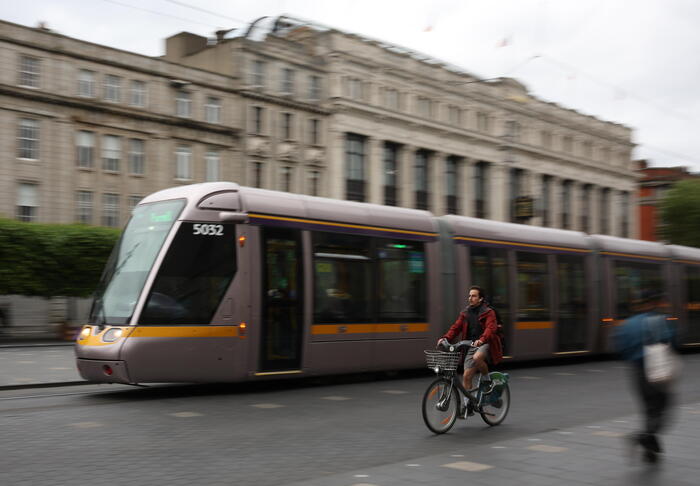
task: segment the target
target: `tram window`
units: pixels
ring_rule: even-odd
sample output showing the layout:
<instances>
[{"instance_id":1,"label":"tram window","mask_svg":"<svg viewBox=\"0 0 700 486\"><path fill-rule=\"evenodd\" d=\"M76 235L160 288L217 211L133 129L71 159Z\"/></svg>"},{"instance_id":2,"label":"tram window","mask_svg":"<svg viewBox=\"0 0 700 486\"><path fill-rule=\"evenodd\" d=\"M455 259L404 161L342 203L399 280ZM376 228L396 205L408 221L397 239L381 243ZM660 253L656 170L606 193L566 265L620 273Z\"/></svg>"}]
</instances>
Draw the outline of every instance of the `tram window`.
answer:
<instances>
[{"instance_id":1,"label":"tram window","mask_svg":"<svg viewBox=\"0 0 700 486\"><path fill-rule=\"evenodd\" d=\"M422 243L403 241L377 239L378 278L379 320L383 322L416 321L425 319L426 299L425 257Z\"/></svg>"},{"instance_id":2,"label":"tram window","mask_svg":"<svg viewBox=\"0 0 700 486\"><path fill-rule=\"evenodd\" d=\"M615 263L615 269L617 294L616 319L624 319L634 314L637 310L637 305L640 300L642 291L649 289L654 290L662 291L664 287L662 281L661 271L662 265L619 261Z\"/></svg>"},{"instance_id":3,"label":"tram window","mask_svg":"<svg viewBox=\"0 0 700 486\"><path fill-rule=\"evenodd\" d=\"M547 255L536 253L517 252L518 298L518 321L546 321L550 320L549 295L549 283L547 259Z\"/></svg>"},{"instance_id":4,"label":"tram window","mask_svg":"<svg viewBox=\"0 0 700 486\"><path fill-rule=\"evenodd\" d=\"M136 302L148 275L164 241L185 204L185 200L171 200L137 206L119 241L112 252L96 291L90 316L90 323L97 324L124 325L131 318Z\"/></svg>"},{"instance_id":5,"label":"tram window","mask_svg":"<svg viewBox=\"0 0 700 486\"><path fill-rule=\"evenodd\" d=\"M370 238L359 236L320 232L314 234L314 263L315 285L314 322L348 323L370 322L373 314L372 301L373 294L372 261L370 255Z\"/></svg>"},{"instance_id":6,"label":"tram window","mask_svg":"<svg viewBox=\"0 0 700 486\"><path fill-rule=\"evenodd\" d=\"M696 266L686 266L687 296L688 323L686 340L689 342L700 342L700 267Z\"/></svg>"},{"instance_id":7,"label":"tram window","mask_svg":"<svg viewBox=\"0 0 700 486\"><path fill-rule=\"evenodd\" d=\"M492 305L496 308L505 325L508 326L510 322L508 299L508 285L507 252L503 249L473 246L470 253L471 259L471 270L472 280L471 284L480 286L485 290L487 298ZM466 295L464 295L465 303L466 306Z\"/></svg>"},{"instance_id":8,"label":"tram window","mask_svg":"<svg viewBox=\"0 0 700 486\"><path fill-rule=\"evenodd\" d=\"M236 271L235 234L235 224L216 224L182 223L160 268L141 316L139 324L161 325L166 324L209 324L220 302Z\"/></svg>"},{"instance_id":9,"label":"tram window","mask_svg":"<svg viewBox=\"0 0 700 486\"><path fill-rule=\"evenodd\" d=\"M559 297L558 340L558 350L562 352L585 349L586 331L586 312L585 275L584 258L578 256L558 255L557 260L558 287Z\"/></svg>"}]
</instances>

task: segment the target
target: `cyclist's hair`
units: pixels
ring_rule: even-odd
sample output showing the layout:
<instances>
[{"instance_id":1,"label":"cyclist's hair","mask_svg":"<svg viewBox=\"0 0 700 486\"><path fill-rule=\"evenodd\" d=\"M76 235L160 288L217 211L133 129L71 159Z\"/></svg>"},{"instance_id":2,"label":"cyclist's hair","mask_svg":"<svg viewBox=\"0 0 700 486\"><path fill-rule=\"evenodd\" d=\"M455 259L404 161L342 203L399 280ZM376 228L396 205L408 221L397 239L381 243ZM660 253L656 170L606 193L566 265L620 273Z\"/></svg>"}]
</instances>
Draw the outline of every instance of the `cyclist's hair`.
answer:
<instances>
[{"instance_id":1,"label":"cyclist's hair","mask_svg":"<svg viewBox=\"0 0 700 486\"><path fill-rule=\"evenodd\" d=\"M479 293L479 297L485 300L486 300L486 295L484 290L482 287L475 285L474 285L469 288L470 292L472 290L477 290Z\"/></svg>"}]
</instances>

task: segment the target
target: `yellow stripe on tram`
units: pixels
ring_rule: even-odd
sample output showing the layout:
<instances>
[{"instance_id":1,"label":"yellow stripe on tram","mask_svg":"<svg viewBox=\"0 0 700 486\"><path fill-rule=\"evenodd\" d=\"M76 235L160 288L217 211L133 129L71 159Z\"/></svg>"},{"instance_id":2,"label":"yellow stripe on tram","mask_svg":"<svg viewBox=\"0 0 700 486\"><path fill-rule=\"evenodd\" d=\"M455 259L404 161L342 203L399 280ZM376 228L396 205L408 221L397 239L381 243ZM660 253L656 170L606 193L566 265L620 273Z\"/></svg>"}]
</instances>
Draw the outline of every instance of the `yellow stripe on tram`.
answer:
<instances>
[{"instance_id":1,"label":"yellow stripe on tram","mask_svg":"<svg viewBox=\"0 0 700 486\"><path fill-rule=\"evenodd\" d=\"M521 322L517 322L515 326L516 330L530 330L551 329L554 327L554 323L551 321L523 321Z\"/></svg>"},{"instance_id":2,"label":"yellow stripe on tram","mask_svg":"<svg viewBox=\"0 0 700 486\"><path fill-rule=\"evenodd\" d=\"M135 338L172 337L182 338L184 337L195 338L218 337L238 337L239 333L239 326L137 326L130 337Z\"/></svg>"},{"instance_id":3,"label":"yellow stripe on tram","mask_svg":"<svg viewBox=\"0 0 700 486\"><path fill-rule=\"evenodd\" d=\"M329 335L352 334L368 334L391 333L399 333L406 332L411 333L428 331L429 327L428 323L376 323L372 324L354 323L346 324L317 324L312 326L312 335Z\"/></svg>"}]
</instances>

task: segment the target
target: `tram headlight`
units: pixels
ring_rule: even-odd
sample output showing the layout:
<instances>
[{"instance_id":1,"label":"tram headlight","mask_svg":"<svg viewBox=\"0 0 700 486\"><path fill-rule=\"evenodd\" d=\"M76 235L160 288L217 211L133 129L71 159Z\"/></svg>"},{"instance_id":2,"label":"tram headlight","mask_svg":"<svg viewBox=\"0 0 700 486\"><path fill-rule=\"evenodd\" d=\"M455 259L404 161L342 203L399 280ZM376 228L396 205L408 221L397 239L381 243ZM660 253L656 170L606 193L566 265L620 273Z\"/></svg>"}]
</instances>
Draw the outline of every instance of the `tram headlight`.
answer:
<instances>
[{"instance_id":1,"label":"tram headlight","mask_svg":"<svg viewBox=\"0 0 700 486\"><path fill-rule=\"evenodd\" d=\"M121 338L123 331L121 328L111 328L106 331L102 337L103 342L114 342Z\"/></svg>"},{"instance_id":2,"label":"tram headlight","mask_svg":"<svg viewBox=\"0 0 700 486\"><path fill-rule=\"evenodd\" d=\"M80 333L80 339L85 339L90 336L91 332L92 329L89 327L83 327L83 328Z\"/></svg>"}]
</instances>

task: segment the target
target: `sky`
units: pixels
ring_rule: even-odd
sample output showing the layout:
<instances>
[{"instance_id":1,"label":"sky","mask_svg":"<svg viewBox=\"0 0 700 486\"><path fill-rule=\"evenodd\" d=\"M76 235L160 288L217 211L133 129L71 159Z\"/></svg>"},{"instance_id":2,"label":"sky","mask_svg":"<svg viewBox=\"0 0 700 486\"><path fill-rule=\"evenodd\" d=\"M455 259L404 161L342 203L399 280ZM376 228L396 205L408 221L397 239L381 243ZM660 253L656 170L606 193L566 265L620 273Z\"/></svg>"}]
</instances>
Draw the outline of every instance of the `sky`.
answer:
<instances>
[{"instance_id":1,"label":"sky","mask_svg":"<svg viewBox=\"0 0 700 486\"><path fill-rule=\"evenodd\" d=\"M0 0L0 19L29 26L44 22L51 29L68 36L150 56L164 55L164 38L183 31L212 37L217 29L243 28L258 17L288 15L406 47L454 65L480 78L510 76L522 82L534 97L633 128L634 159L646 159L651 166L683 166L700 173L700 96L696 85L700 80L700 2L693 0L271 0L35 0L26 2Z\"/></svg>"}]
</instances>

